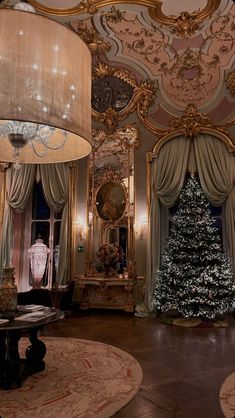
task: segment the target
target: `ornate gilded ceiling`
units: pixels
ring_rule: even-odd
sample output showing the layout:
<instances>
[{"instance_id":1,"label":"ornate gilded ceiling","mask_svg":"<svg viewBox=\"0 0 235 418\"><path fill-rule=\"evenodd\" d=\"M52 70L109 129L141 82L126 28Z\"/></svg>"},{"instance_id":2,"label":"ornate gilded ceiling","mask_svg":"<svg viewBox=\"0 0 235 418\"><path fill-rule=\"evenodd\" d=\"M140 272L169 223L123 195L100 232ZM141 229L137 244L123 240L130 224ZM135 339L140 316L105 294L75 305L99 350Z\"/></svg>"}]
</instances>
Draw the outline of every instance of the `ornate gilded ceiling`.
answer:
<instances>
[{"instance_id":1,"label":"ornate gilded ceiling","mask_svg":"<svg viewBox=\"0 0 235 418\"><path fill-rule=\"evenodd\" d=\"M38 11L69 26L78 33L89 46L93 57L94 68L102 64L113 68L125 70L133 75L136 86L146 83L154 86L153 97L149 114L153 122L164 128L170 125L170 120L175 117L180 116L190 104L195 105L197 109L212 118L214 123L220 124L230 119L234 115L235 95L235 6L232 0L193 0L181 0L176 2L171 0L132 0L128 1L100 0L28 0ZM3 3L13 3L13 1L4 0Z\"/></svg>"}]
</instances>

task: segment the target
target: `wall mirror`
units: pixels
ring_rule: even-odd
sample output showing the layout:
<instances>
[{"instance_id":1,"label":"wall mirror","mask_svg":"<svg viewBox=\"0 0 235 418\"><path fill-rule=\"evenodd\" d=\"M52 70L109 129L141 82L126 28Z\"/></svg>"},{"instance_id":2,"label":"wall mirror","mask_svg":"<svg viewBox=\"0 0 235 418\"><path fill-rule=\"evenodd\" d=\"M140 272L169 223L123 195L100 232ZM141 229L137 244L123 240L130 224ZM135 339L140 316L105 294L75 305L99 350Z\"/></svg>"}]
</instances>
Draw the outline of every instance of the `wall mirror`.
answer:
<instances>
[{"instance_id":1,"label":"wall mirror","mask_svg":"<svg viewBox=\"0 0 235 418\"><path fill-rule=\"evenodd\" d=\"M88 243L86 275L90 276L103 275L116 276L126 271L130 277L135 275L134 244L133 234L134 216L134 151L139 143L139 133L137 129L134 125L127 125L108 135L103 130L93 130L93 151L89 158L89 185L88 208L88 224L89 226L87 244Z\"/></svg>"}]
</instances>

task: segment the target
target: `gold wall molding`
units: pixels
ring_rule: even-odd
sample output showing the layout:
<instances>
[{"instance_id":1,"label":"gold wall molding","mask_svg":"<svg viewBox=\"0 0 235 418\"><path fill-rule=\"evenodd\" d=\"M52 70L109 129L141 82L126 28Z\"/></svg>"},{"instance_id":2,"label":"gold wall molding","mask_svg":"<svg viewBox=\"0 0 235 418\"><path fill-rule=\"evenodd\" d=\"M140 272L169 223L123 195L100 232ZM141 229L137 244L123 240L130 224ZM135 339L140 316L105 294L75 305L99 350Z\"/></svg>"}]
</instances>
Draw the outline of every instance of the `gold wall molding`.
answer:
<instances>
[{"instance_id":1,"label":"gold wall molding","mask_svg":"<svg viewBox=\"0 0 235 418\"><path fill-rule=\"evenodd\" d=\"M112 104L108 106L106 110L102 112L100 112L92 108L92 116L96 121L105 125L108 134L112 134L117 129L118 123L128 117L130 113L136 111L140 118L145 118L148 113L149 107L154 104L155 94L155 89L153 83L149 81L142 81L138 84L132 73L129 72L120 68L111 67L100 62L93 70L93 80L101 79L110 76L114 77L122 81L127 85L131 86L133 90L132 95L124 108L118 111ZM105 93L103 90L102 95L105 99Z\"/></svg>"},{"instance_id":2,"label":"gold wall molding","mask_svg":"<svg viewBox=\"0 0 235 418\"><path fill-rule=\"evenodd\" d=\"M170 122L170 127L164 130L158 130L156 126L155 133L159 134L157 141L152 152L147 153L147 162L151 162L153 158L157 155L161 147L169 140L178 136L183 136L187 137L192 138L201 133L207 133L216 137L222 140L228 148L229 152L235 152L235 145L226 131L226 127L227 128L231 126L235 123L235 115L228 121L222 125L215 125L212 120L208 115L199 112L197 108L194 104L189 104L186 108L184 113L179 117L173 118Z\"/></svg>"},{"instance_id":3,"label":"gold wall molding","mask_svg":"<svg viewBox=\"0 0 235 418\"><path fill-rule=\"evenodd\" d=\"M162 11L162 3L157 3L155 8L150 8L150 16L156 21L165 26L168 26L172 28L172 32L180 37L187 38L195 34L199 27L200 22L206 19L212 15L218 8L220 4L221 0L207 0L206 6L201 10L190 13L184 11L178 16L169 16L165 15Z\"/></svg>"}]
</instances>

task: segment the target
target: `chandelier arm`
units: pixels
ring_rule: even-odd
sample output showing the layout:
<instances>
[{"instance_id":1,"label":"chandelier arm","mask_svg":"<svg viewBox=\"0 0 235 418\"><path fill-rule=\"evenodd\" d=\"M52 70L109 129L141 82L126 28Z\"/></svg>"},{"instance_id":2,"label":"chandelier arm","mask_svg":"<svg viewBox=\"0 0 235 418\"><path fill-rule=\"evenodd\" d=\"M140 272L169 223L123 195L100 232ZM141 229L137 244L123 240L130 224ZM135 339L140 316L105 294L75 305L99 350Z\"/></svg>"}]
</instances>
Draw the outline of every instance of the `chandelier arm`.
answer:
<instances>
[{"instance_id":1,"label":"chandelier arm","mask_svg":"<svg viewBox=\"0 0 235 418\"><path fill-rule=\"evenodd\" d=\"M34 152L36 156L41 158L42 157L45 155L46 155L46 149L45 152L41 153L39 153L35 147L35 145L32 139L30 141Z\"/></svg>"},{"instance_id":2,"label":"chandelier arm","mask_svg":"<svg viewBox=\"0 0 235 418\"><path fill-rule=\"evenodd\" d=\"M67 141L67 139L68 133L64 131L64 138L63 142L60 142L62 143L55 146L50 146L44 139L40 137L40 140L45 147L52 150L56 150L62 148L65 144Z\"/></svg>"}]
</instances>

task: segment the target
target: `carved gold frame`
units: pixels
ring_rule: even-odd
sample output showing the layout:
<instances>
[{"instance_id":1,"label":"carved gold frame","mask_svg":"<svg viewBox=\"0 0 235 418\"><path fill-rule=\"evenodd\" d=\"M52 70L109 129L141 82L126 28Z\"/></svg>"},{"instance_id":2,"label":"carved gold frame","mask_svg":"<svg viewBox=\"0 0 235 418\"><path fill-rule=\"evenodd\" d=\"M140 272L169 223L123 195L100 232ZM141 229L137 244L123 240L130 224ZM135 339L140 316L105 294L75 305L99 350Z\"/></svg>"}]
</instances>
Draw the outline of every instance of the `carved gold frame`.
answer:
<instances>
[{"instance_id":1,"label":"carved gold frame","mask_svg":"<svg viewBox=\"0 0 235 418\"><path fill-rule=\"evenodd\" d=\"M158 137L156 142L152 151L146 154L147 174L147 182L146 186L147 194L147 200L148 208L150 208L151 200L151 164L154 158L156 158L161 147L168 141L181 135L191 138L195 137L198 133L207 133L212 135L221 140L226 145L229 152L235 152L235 144L230 137L226 130L228 128L235 124L235 114L232 118L222 125L214 125L210 117L198 111L195 105L191 104L187 106L183 115L177 118L172 119L170 128L163 130L158 130L156 126L154 125L151 130L154 129Z\"/></svg>"},{"instance_id":2,"label":"carved gold frame","mask_svg":"<svg viewBox=\"0 0 235 418\"><path fill-rule=\"evenodd\" d=\"M125 108L120 111L117 111L110 106L106 111L102 113L92 109L92 116L96 121L105 125L107 130L108 134L112 134L118 126L118 123L128 117L132 112L136 111L139 118L144 118L148 112L150 106L154 103L155 93L155 89L152 82L144 81L138 84L135 79L132 73L128 71L122 69L109 66L100 62L99 62L97 66L93 68L93 72L92 73L93 79L103 78L104 77L110 75L120 79L124 81L128 84L134 88L132 97L130 101Z\"/></svg>"},{"instance_id":3,"label":"carved gold frame","mask_svg":"<svg viewBox=\"0 0 235 418\"><path fill-rule=\"evenodd\" d=\"M155 8L150 8L150 16L156 21L162 25L166 26L171 27L173 32L182 37L187 38L195 33L199 27L199 23L204 20L211 16L218 8L222 0L207 0L207 4L202 10L191 13L184 11L178 16L169 16L165 15L162 11L162 3L157 3Z\"/></svg>"},{"instance_id":4,"label":"carved gold frame","mask_svg":"<svg viewBox=\"0 0 235 418\"><path fill-rule=\"evenodd\" d=\"M43 5L38 1L34 0L29 0L27 1L40 12L50 15L59 16L71 16L83 14L95 14L100 8L122 4L133 4L148 7L150 12L150 16L156 21L163 25L172 27L174 32L183 37L188 37L196 31L200 22L208 17L219 7L221 0L207 0L206 6L198 12L191 13L183 12L179 17L165 15L162 11L162 2L159 0L81 0L76 7L68 8L57 8L47 7Z\"/></svg>"},{"instance_id":5,"label":"carved gold frame","mask_svg":"<svg viewBox=\"0 0 235 418\"><path fill-rule=\"evenodd\" d=\"M126 125L123 127L118 129L111 134L107 135L105 131L93 130L93 150L91 156L90 155L91 161L92 171L88 170L88 185L92 189L88 190L87 203L87 212L91 211L92 215L92 225L89 232L89 248L87 253L86 270L86 276L98 276L93 267L94 259L94 250L92 242L94 233L93 227L94 215L96 214L100 220L101 228L101 238L100 245L104 244L104 237L110 227L126 226L128 230L128 248L127 255L128 263L127 270L128 268L129 277L135 277L136 273L134 254L134 232L133 228L134 220L134 214L130 215L130 210L135 210L131 206L129 184L128 189L113 167L102 173L97 182L94 177L95 159L95 154L100 145L102 145L104 140L108 142L117 138L125 149L127 153L129 163L130 165L130 153L132 153L132 162L134 165L134 149L139 146L139 140L140 134L135 125ZM122 216L116 220L112 221L104 221L99 215L95 204L98 191L103 184L107 183L108 181L118 182L123 189L126 197L126 205ZM129 166L128 171L130 176L130 168ZM89 182L89 177L91 178L91 182ZM132 204L134 205L135 198Z\"/></svg>"}]
</instances>

